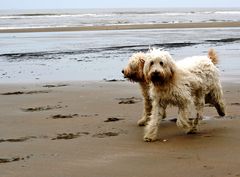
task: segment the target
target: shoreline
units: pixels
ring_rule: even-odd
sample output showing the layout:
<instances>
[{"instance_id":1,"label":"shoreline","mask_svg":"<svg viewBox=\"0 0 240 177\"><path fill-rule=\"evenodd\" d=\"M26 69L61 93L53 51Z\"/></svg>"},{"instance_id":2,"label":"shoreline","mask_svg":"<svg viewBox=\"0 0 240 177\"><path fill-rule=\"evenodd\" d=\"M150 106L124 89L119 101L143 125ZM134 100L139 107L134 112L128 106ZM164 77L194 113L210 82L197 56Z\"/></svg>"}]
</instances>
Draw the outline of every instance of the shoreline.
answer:
<instances>
[{"instance_id":1,"label":"shoreline","mask_svg":"<svg viewBox=\"0 0 240 177\"><path fill-rule=\"evenodd\" d=\"M114 30L129 30L150 29L177 29L182 28L180 29L191 28L219 28L236 27L240 27L240 22L208 22L204 23L200 22L198 23L185 23L165 24L146 24L126 25L121 25L101 26L89 26L69 27L59 27L39 28L31 28L11 29L0 29L0 33L20 33L39 32L63 32L84 31L93 31Z\"/></svg>"}]
</instances>

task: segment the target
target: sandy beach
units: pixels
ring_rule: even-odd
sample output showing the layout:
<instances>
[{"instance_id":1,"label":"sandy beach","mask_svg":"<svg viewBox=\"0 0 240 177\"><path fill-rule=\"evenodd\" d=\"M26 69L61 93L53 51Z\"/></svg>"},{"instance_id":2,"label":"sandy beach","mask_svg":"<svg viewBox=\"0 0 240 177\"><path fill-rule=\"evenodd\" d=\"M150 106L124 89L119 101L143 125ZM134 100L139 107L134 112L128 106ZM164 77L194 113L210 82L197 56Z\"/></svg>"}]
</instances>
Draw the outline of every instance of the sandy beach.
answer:
<instances>
[{"instance_id":1,"label":"sandy beach","mask_svg":"<svg viewBox=\"0 0 240 177\"><path fill-rule=\"evenodd\" d=\"M136 123L142 111L142 100L138 85L127 82L119 81L110 82L104 81L81 82L42 83L28 84L2 84L0 90L0 166L1 176L8 177L14 177L18 176L25 177L39 176L50 177L56 176L61 177L69 176L74 177L101 177L112 176L117 177L128 176L147 177L164 176L168 177L179 176L189 177L196 176L240 176L240 158L239 151L240 117L239 104L240 85L232 83L223 83L224 96L227 107L227 114L225 118L219 118L214 108L206 105L204 113L206 119L201 122L198 135L185 135L183 131L177 128L172 119L176 118L176 109L171 108L167 111L168 119L161 124L158 142L148 143L142 141L144 127L138 127Z\"/></svg>"},{"instance_id":2,"label":"sandy beach","mask_svg":"<svg viewBox=\"0 0 240 177\"><path fill-rule=\"evenodd\" d=\"M98 26L94 26L64 27L55 27L43 28L39 27L37 28L29 28L9 29L0 29L0 33L20 33L39 32L60 32L81 31L92 31L113 30L126 30L147 29L175 29L182 28L180 29L193 28L210 28L231 27L240 27L240 22L207 22L202 23L200 22L198 23L183 23L163 24L146 24L126 25L116 25Z\"/></svg>"},{"instance_id":3,"label":"sandy beach","mask_svg":"<svg viewBox=\"0 0 240 177\"><path fill-rule=\"evenodd\" d=\"M35 11L26 13L12 12L7 15L2 13L2 24L6 26L0 29L0 39L1 43L0 54L0 153L0 177L130 177L154 177L158 176L169 177L235 177L240 176L239 136L240 132L240 78L239 45L240 23L238 19L238 11L210 11L195 10L197 12L179 11L177 16L175 11L161 13L153 11L138 12L126 10L117 12L105 11L88 13L84 12L60 13L55 14ZM195 55L206 55L209 48L213 48L218 52L220 61L218 66L222 83L227 112L226 117L220 118L213 107L206 105L204 109L204 119L200 124L198 133L193 135L187 135L174 124L178 113L176 108L167 108L167 118L160 126L158 141L149 143L143 141L144 127L137 127L137 121L142 114L143 102L138 85L124 80L122 75L121 70L127 63L129 57L135 52L148 50L149 46L163 48L171 53L175 60ZM67 27L56 27L60 24Z\"/></svg>"}]
</instances>

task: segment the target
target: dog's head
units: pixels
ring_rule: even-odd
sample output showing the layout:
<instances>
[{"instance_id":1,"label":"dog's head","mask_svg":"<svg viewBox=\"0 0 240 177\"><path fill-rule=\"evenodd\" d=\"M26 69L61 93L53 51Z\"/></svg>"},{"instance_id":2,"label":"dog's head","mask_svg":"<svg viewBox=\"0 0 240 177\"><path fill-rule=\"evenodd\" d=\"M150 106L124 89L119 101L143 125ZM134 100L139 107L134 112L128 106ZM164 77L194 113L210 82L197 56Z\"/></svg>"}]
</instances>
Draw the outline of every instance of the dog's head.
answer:
<instances>
[{"instance_id":1,"label":"dog's head","mask_svg":"<svg viewBox=\"0 0 240 177\"><path fill-rule=\"evenodd\" d=\"M176 66L174 61L171 56L167 51L163 51L159 49L152 49L154 50L150 50L146 55L146 58L144 68L144 75L147 82L151 82L155 85L163 86L173 81L176 69Z\"/></svg>"},{"instance_id":2,"label":"dog's head","mask_svg":"<svg viewBox=\"0 0 240 177\"><path fill-rule=\"evenodd\" d=\"M129 79L130 81L137 82L145 82L145 79L143 73L143 69L145 61L146 54L141 52L137 52L139 53L134 53L129 59L128 65L122 70L122 74L123 73L125 78Z\"/></svg>"}]
</instances>

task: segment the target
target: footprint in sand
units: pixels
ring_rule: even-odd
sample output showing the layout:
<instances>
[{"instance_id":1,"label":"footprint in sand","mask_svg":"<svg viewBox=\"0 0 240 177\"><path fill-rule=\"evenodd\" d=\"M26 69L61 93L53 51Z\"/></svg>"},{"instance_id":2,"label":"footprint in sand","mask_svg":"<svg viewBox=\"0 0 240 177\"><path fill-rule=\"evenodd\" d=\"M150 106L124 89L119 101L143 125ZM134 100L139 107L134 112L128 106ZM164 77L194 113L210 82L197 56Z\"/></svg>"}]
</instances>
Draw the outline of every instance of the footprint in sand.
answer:
<instances>
[{"instance_id":1,"label":"footprint in sand","mask_svg":"<svg viewBox=\"0 0 240 177\"><path fill-rule=\"evenodd\" d=\"M28 136L24 137L16 138L4 139L0 139L0 143L7 142L22 142L26 141L30 139L35 139L38 137L34 136Z\"/></svg>"},{"instance_id":2,"label":"footprint in sand","mask_svg":"<svg viewBox=\"0 0 240 177\"><path fill-rule=\"evenodd\" d=\"M5 163L14 162L22 160L24 160L24 158L17 157L13 157L11 158L0 158L0 163Z\"/></svg>"},{"instance_id":3,"label":"footprint in sand","mask_svg":"<svg viewBox=\"0 0 240 177\"><path fill-rule=\"evenodd\" d=\"M35 107L25 108L20 108L25 112L32 112L41 111L45 111L55 109L59 109L63 107L59 105L54 106L50 106L48 105L46 106Z\"/></svg>"},{"instance_id":4,"label":"footprint in sand","mask_svg":"<svg viewBox=\"0 0 240 177\"><path fill-rule=\"evenodd\" d=\"M22 160L28 159L32 156L34 155L32 154L30 155L29 155L25 157L18 157L4 158L0 158L0 163L5 163L16 162Z\"/></svg>"},{"instance_id":5,"label":"footprint in sand","mask_svg":"<svg viewBox=\"0 0 240 177\"><path fill-rule=\"evenodd\" d=\"M11 92L1 93L1 95L22 95L29 94L31 94L29 95L34 94L48 93L51 91L14 91L16 92Z\"/></svg>"},{"instance_id":6,"label":"footprint in sand","mask_svg":"<svg viewBox=\"0 0 240 177\"><path fill-rule=\"evenodd\" d=\"M238 102L234 103L229 104L231 105L240 106L240 103Z\"/></svg>"},{"instance_id":7,"label":"footprint in sand","mask_svg":"<svg viewBox=\"0 0 240 177\"><path fill-rule=\"evenodd\" d=\"M142 101L142 99L141 98L131 97L129 98L116 98L116 100L121 100L117 103L120 104L134 104Z\"/></svg>"},{"instance_id":8,"label":"footprint in sand","mask_svg":"<svg viewBox=\"0 0 240 177\"><path fill-rule=\"evenodd\" d=\"M105 132L103 133L98 133L93 135L92 137L103 138L108 137L117 136L120 134L116 132Z\"/></svg>"},{"instance_id":9,"label":"footprint in sand","mask_svg":"<svg viewBox=\"0 0 240 177\"><path fill-rule=\"evenodd\" d=\"M109 79L104 78L103 80L106 82L118 82L120 81L123 82L127 80L123 80L111 79L107 80Z\"/></svg>"},{"instance_id":10,"label":"footprint in sand","mask_svg":"<svg viewBox=\"0 0 240 177\"><path fill-rule=\"evenodd\" d=\"M91 114L93 115L89 114L90 115L85 114L81 115L77 114L70 114L66 115L59 114L51 116L52 119L69 119L79 117L95 117L99 115L97 114Z\"/></svg>"},{"instance_id":11,"label":"footprint in sand","mask_svg":"<svg viewBox=\"0 0 240 177\"><path fill-rule=\"evenodd\" d=\"M110 117L111 118L106 118L108 119L103 122L114 122L122 120L125 120L122 118Z\"/></svg>"},{"instance_id":12,"label":"footprint in sand","mask_svg":"<svg viewBox=\"0 0 240 177\"><path fill-rule=\"evenodd\" d=\"M70 114L66 115L59 114L51 116L52 119L67 119L74 118L80 116L77 114Z\"/></svg>"},{"instance_id":13,"label":"footprint in sand","mask_svg":"<svg viewBox=\"0 0 240 177\"><path fill-rule=\"evenodd\" d=\"M99 115L100 114L84 114L80 115L80 117L95 117Z\"/></svg>"},{"instance_id":14,"label":"footprint in sand","mask_svg":"<svg viewBox=\"0 0 240 177\"><path fill-rule=\"evenodd\" d=\"M51 88L58 87L64 87L69 85L67 84L58 84L56 85L52 84L48 84L41 87Z\"/></svg>"},{"instance_id":15,"label":"footprint in sand","mask_svg":"<svg viewBox=\"0 0 240 177\"><path fill-rule=\"evenodd\" d=\"M63 133L59 134L55 137L50 140L63 140L64 139L65 140L74 139L79 137L83 135L89 135L89 132L79 132L75 133Z\"/></svg>"}]
</instances>

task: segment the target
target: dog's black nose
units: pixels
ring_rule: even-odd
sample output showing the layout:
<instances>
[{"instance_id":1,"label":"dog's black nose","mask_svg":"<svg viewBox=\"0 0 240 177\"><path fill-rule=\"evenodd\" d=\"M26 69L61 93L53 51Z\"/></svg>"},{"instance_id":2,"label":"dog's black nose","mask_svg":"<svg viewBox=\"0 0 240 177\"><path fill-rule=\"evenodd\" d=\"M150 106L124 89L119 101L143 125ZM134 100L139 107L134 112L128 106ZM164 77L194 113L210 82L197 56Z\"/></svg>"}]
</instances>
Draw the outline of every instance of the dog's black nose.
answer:
<instances>
[{"instance_id":1,"label":"dog's black nose","mask_svg":"<svg viewBox=\"0 0 240 177\"><path fill-rule=\"evenodd\" d=\"M124 68L122 71L123 75L124 73Z\"/></svg>"}]
</instances>

